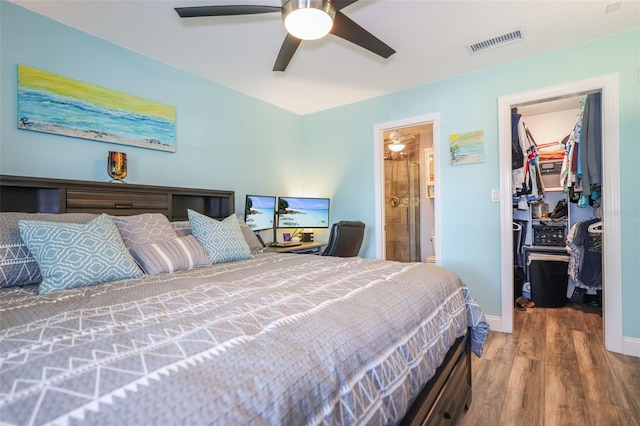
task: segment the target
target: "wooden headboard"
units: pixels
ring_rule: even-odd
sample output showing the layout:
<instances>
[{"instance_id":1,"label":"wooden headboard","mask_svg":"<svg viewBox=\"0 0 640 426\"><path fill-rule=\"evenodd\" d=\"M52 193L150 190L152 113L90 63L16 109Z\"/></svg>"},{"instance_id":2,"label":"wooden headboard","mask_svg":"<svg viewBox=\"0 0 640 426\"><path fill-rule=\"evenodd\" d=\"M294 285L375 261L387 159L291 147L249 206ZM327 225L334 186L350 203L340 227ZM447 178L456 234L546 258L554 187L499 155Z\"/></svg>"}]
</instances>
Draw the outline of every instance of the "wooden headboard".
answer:
<instances>
[{"instance_id":1,"label":"wooden headboard","mask_svg":"<svg viewBox=\"0 0 640 426\"><path fill-rule=\"evenodd\" d=\"M180 220L187 220L187 208L218 219L225 218L234 212L234 191L214 190L100 182L0 175L0 211L4 212L57 213L105 213L113 215L131 215L150 212L165 214L171 221Z\"/></svg>"}]
</instances>

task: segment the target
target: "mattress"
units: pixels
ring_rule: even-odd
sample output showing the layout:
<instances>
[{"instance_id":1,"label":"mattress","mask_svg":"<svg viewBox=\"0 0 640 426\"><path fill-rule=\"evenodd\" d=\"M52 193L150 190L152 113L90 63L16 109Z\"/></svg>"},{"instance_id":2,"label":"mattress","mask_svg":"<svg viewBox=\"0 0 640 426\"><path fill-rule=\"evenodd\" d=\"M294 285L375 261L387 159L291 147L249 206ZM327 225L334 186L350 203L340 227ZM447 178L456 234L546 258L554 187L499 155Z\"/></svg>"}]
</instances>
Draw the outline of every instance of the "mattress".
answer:
<instances>
[{"instance_id":1,"label":"mattress","mask_svg":"<svg viewBox=\"0 0 640 426\"><path fill-rule=\"evenodd\" d=\"M431 264L412 264L357 258L342 258L286 254L260 254L249 260L226 263L164 275L121 281L39 295L31 287L0 290L0 422L9 425L61 424L122 425L242 424L289 425L312 424L394 424L399 422L417 394L437 369L456 338L471 333L472 350L479 356L489 328L482 312L465 286L455 274Z\"/></svg>"}]
</instances>

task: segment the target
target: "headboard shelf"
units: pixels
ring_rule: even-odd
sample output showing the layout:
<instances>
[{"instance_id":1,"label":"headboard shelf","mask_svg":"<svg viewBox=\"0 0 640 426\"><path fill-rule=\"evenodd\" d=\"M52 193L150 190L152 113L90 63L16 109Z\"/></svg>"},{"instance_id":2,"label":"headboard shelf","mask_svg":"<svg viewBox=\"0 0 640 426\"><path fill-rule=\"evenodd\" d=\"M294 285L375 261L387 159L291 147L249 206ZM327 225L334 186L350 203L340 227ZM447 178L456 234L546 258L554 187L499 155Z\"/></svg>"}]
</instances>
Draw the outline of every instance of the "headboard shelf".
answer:
<instances>
[{"instance_id":1,"label":"headboard shelf","mask_svg":"<svg viewBox=\"0 0 640 426\"><path fill-rule=\"evenodd\" d=\"M151 212L163 213L171 220L187 220L187 208L220 219L234 213L234 191L127 184L31 177L0 175L0 211L55 213L105 213L115 215L130 215Z\"/></svg>"}]
</instances>

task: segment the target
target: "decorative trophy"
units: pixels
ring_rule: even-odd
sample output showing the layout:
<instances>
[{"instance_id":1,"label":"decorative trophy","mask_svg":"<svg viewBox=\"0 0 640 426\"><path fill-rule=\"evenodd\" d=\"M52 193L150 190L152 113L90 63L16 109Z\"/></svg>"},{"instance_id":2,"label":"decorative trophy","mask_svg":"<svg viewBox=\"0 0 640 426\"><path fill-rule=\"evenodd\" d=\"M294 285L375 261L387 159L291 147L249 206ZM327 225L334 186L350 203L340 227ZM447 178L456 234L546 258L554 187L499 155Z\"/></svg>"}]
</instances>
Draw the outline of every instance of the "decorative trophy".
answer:
<instances>
[{"instance_id":1,"label":"decorative trophy","mask_svg":"<svg viewBox=\"0 0 640 426\"><path fill-rule=\"evenodd\" d=\"M127 160L126 153L120 152L110 151L108 155L108 165L107 170L110 177L112 178L111 182L115 182L126 183L122 180L127 176Z\"/></svg>"}]
</instances>

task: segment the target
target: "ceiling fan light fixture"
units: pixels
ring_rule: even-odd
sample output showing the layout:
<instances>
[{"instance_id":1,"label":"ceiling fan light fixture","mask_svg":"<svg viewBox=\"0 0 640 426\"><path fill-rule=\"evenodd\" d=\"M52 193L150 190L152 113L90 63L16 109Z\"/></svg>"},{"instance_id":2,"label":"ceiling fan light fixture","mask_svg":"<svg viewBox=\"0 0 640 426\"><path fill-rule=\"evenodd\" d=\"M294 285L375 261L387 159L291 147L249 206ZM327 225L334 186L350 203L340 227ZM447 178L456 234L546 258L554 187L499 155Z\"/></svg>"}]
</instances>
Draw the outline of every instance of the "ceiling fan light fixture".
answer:
<instances>
[{"instance_id":1,"label":"ceiling fan light fixture","mask_svg":"<svg viewBox=\"0 0 640 426\"><path fill-rule=\"evenodd\" d=\"M403 150L406 146L403 139L406 137L399 131L394 129L389 135L389 139L393 142L386 147L390 150L394 152L399 152Z\"/></svg>"},{"instance_id":2,"label":"ceiling fan light fixture","mask_svg":"<svg viewBox=\"0 0 640 426\"><path fill-rule=\"evenodd\" d=\"M406 146L407 145L403 143L398 141L396 141L388 145L388 149L394 152L399 152L403 150Z\"/></svg>"},{"instance_id":3,"label":"ceiling fan light fixture","mask_svg":"<svg viewBox=\"0 0 640 426\"><path fill-rule=\"evenodd\" d=\"M286 30L293 36L302 40L313 40L321 38L328 34L332 28L335 15L335 8L332 2L328 0L283 0L283 19Z\"/></svg>"}]
</instances>

